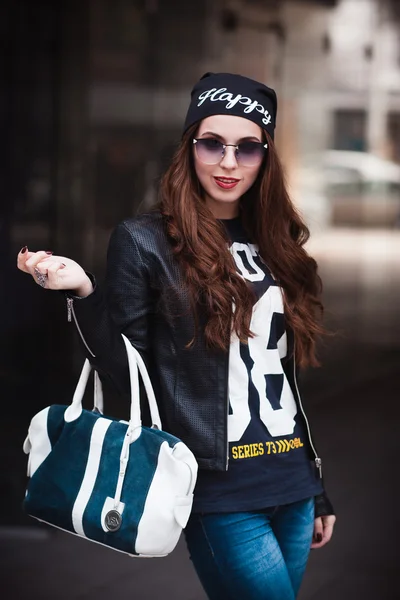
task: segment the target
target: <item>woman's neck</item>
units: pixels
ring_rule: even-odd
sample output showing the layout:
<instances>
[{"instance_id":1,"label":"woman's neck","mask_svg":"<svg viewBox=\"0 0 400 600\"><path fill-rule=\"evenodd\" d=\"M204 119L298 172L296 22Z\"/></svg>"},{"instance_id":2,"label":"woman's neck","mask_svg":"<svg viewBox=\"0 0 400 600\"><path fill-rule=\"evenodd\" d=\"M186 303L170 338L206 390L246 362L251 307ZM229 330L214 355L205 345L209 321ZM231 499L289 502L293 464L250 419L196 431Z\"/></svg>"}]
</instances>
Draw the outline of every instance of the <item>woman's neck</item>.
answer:
<instances>
[{"instance_id":1,"label":"woman's neck","mask_svg":"<svg viewBox=\"0 0 400 600\"><path fill-rule=\"evenodd\" d=\"M236 201L232 202L225 202L217 201L207 196L205 200L207 206L213 214L216 219L220 219L227 220L237 218L239 215L239 206L240 198Z\"/></svg>"}]
</instances>

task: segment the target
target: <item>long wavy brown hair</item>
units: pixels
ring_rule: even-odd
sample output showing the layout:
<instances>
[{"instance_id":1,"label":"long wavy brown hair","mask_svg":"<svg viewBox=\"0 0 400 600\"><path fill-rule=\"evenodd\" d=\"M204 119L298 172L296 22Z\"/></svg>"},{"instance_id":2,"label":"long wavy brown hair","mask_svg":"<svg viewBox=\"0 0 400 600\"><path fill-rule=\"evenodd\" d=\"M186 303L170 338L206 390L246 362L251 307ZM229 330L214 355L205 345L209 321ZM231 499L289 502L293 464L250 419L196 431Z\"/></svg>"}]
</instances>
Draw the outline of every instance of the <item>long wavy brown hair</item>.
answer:
<instances>
[{"instance_id":1,"label":"long wavy brown hair","mask_svg":"<svg viewBox=\"0 0 400 600\"><path fill-rule=\"evenodd\" d=\"M205 309L207 320L204 333L207 346L227 350L229 346L232 332L236 333L241 342L246 343L249 337L255 337L250 329L254 295L249 285L237 272L234 260L228 248L228 239L224 227L214 216L205 204L203 192L195 172L192 140L199 125L193 125L184 135L168 169L161 180L159 208L167 223L167 232L173 246L175 255L181 266L189 291L196 324L196 310L200 302ZM240 204L241 221L252 242L258 245L259 254L283 289L285 320L294 333L297 361L300 366L319 365L316 355L316 337L325 332L321 322L323 307L320 299L322 287L315 260L303 248L309 237L309 231L289 197L281 164L272 139L265 133L268 144L268 150L255 183L242 198Z\"/></svg>"}]
</instances>

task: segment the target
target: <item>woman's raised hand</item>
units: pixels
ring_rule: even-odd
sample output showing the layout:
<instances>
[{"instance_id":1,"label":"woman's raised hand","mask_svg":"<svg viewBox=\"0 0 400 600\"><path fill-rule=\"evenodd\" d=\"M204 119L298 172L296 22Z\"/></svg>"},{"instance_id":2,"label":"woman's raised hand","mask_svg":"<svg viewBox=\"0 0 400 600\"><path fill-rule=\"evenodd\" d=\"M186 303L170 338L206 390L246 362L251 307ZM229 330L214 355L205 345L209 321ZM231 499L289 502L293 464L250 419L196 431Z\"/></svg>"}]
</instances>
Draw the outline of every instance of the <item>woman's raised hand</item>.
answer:
<instances>
[{"instance_id":1,"label":"woman's raised hand","mask_svg":"<svg viewBox=\"0 0 400 600\"><path fill-rule=\"evenodd\" d=\"M22 271L31 275L36 283L47 289L56 290L71 290L76 296L87 296L91 294L93 290L93 285L89 278L81 266L71 259L61 256L56 256L49 251L30 252L26 246L19 253L17 259L17 267Z\"/></svg>"}]
</instances>

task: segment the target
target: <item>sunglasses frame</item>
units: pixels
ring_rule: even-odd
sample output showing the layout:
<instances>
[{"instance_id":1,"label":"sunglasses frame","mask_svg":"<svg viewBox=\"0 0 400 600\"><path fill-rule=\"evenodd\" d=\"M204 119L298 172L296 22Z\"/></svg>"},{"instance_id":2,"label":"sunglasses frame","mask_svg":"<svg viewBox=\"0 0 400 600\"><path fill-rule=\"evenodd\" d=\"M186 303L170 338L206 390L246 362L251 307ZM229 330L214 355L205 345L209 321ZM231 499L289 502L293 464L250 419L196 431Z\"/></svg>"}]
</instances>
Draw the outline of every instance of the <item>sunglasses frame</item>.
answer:
<instances>
[{"instance_id":1,"label":"sunglasses frame","mask_svg":"<svg viewBox=\"0 0 400 600\"><path fill-rule=\"evenodd\" d=\"M231 147L235 148L236 151L239 152L240 143L236 145L232 144L224 144L218 140L216 140L217 142L221 144L222 150L222 152L220 160L215 163L209 163L212 164L218 164L225 156L225 151L226 147ZM214 138L193 138L193 143L194 145L198 143L199 141L211 139L216 139ZM261 146L265 149L269 148L267 143L251 141L251 143L257 144ZM238 158L235 152L235 157L238 163L239 161L240 163L240 158L238 161ZM210 164L208 163L203 163L206 164Z\"/></svg>"}]
</instances>

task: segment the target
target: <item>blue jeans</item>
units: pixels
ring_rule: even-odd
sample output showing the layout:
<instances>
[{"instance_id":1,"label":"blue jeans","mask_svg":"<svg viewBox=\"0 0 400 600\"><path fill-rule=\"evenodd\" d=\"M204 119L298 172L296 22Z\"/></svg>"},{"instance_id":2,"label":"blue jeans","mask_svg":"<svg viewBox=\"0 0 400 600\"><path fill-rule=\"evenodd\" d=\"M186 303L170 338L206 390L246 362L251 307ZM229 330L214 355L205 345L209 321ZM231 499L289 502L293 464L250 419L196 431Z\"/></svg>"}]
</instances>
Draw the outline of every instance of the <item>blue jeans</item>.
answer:
<instances>
[{"instance_id":1,"label":"blue jeans","mask_svg":"<svg viewBox=\"0 0 400 600\"><path fill-rule=\"evenodd\" d=\"M186 540L192 562L209 600L295 600L304 574L309 555L314 523L314 497L286 505L278 506L259 511L230 513L192 514L185 530Z\"/></svg>"}]
</instances>

